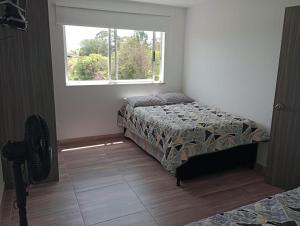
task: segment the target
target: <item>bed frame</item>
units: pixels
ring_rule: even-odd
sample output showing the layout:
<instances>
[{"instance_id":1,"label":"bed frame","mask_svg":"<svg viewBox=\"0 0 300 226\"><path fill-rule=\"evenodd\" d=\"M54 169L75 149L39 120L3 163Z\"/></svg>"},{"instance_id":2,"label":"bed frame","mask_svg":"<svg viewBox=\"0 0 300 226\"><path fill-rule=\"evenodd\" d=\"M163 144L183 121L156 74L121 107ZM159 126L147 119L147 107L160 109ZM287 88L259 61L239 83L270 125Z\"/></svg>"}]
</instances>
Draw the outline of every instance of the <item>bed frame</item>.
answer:
<instances>
[{"instance_id":1,"label":"bed frame","mask_svg":"<svg viewBox=\"0 0 300 226\"><path fill-rule=\"evenodd\" d=\"M195 177L224 170L233 168L241 166L246 166L254 169L256 163L257 151L258 143L252 144L239 146L225 150L220 151L196 156L191 158L176 169L175 175L177 179L176 185L179 186L181 185L181 181L194 178ZM149 144L155 148L154 146L150 144L147 140L143 139L142 143L137 139L135 138L139 136L131 132L131 136L126 136L134 142L140 147L150 156L159 161L158 157L151 154L147 151L143 145L144 142ZM124 136L126 133L127 129L124 127Z\"/></svg>"},{"instance_id":2,"label":"bed frame","mask_svg":"<svg viewBox=\"0 0 300 226\"><path fill-rule=\"evenodd\" d=\"M255 142L254 144L244 145L217 152L196 156L191 158L176 169L177 186L181 186L181 181L193 178L204 174L216 172L240 166L247 166L254 169L256 163L257 151L257 146L258 146Z\"/></svg>"}]
</instances>

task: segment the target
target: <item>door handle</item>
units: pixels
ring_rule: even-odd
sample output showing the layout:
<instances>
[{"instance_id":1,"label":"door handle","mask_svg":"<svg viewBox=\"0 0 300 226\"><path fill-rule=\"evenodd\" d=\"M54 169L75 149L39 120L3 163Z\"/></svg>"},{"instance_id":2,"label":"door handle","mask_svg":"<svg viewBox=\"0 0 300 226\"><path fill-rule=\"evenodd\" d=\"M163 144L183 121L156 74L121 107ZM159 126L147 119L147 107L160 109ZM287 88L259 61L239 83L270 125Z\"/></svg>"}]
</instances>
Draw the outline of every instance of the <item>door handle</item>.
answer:
<instances>
[{"instance_id":1,"label":"door handle","mask_svg":"<svg viewBox=\"0 0 300 226\"><path fill-rule=\"evenodd\" d=\"M285 105L281 103L277 103L276 105L275 103L274 109L277 110L284 110L285 109Z\"/></svg>"}]
</instances>

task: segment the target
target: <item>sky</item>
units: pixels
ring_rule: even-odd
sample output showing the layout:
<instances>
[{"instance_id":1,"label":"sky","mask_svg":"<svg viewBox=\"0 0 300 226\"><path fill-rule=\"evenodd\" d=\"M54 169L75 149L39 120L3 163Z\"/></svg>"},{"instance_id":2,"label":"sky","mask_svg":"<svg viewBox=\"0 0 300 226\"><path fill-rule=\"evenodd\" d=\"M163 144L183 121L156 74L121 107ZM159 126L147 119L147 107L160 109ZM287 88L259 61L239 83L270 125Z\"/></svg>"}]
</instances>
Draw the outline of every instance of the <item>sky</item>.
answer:
<instances>
[{"instance_id":1,"label":"sky","mask_svg":"<svg viewBox=\"0 0 300 226\"><path fill-rule=\"evenodd\" d=\"M71 50L76 50L79 46L80 41L84 39L87 39L94 38L96 34L100 31L101 31L101 28L88 27L74 26L65 26L66 45L68 51Z\"/></svg>"},{"instance_id":2,"label":"sky","mask_svg":"<svg viewBox=\"0 0 300 226\"><path fill-rule=\"evenodd\" d=\"M81 40L86 39L93 39L96 35L96 34L102 30L107 30L107 28L84 27L82 26L72 26L66 25L65 28L66 43L67 51L79 49ZM124 37L125 36L130 36L132 35L134 31L132 30L118 29L118 36Z\"/></svg>"}]
</instances>

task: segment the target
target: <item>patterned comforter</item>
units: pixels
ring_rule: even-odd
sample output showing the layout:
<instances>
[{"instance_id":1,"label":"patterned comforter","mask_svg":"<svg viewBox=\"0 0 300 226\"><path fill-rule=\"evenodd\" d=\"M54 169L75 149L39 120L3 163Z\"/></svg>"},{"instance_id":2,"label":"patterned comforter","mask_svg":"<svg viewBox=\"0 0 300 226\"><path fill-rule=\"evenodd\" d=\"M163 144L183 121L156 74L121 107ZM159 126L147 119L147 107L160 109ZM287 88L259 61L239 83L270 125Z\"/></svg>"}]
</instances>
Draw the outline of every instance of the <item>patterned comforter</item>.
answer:
<instances>
[{"instance_id":1,"label":"patterned comforter","mask_svg":"<svg viewBox=\"0 0 300 226\"><path fill-rule=\"evenodd\" d=\"M268 226L266 225L275 226L273 225L282 226L295 226L300 225L300 188L299 188L267 198L253 204L248 205L229 212L226 212L222 214L218 214L209 218L193 223L186 225L189 226L244 226L248 225L259 226Z\"/></svg>"},{"instance_id":2,"label":"patterned comforter","mask_svg":"<svg viewBox=\"0 0 300 226\"><path fill-rule=\"evenodd\" d=\"M118 124L128 129L142 138L147 140L151 144L159 148L164 153L161 162L165 169L174 174L176 169L189 158L194 156L228 149L236 146L249 144L268 140L269 136L264 130L258 127L256 123L250 120L224 112L222 112L208 106L202 105L196 102L172 105L140 107L133 108L127 105L122 116L118 121Z\"/></svg>"}]
</instances>

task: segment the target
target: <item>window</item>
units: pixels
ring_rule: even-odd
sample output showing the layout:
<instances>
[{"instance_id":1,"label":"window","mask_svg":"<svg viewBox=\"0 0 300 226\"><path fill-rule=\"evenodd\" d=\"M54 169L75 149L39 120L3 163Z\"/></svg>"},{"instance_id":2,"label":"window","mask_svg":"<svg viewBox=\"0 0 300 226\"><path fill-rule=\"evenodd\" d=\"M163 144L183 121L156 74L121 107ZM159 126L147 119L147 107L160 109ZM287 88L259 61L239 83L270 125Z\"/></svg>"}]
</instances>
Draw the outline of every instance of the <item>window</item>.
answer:
<instances>
[{"instance_id":1,"label":"window","mask_svg":"<svg viewBox=\"0 0 300 226\"><path fill-rule=\"evenodd\" d=\"M64 25L65 35L66 57L66 79L67 85L80 85L138 83L159 83L163 82L163 68L164 32L150 31L142 31L121 29L74 26Z\"/></svg>"}]
</instances>

